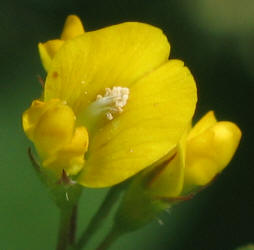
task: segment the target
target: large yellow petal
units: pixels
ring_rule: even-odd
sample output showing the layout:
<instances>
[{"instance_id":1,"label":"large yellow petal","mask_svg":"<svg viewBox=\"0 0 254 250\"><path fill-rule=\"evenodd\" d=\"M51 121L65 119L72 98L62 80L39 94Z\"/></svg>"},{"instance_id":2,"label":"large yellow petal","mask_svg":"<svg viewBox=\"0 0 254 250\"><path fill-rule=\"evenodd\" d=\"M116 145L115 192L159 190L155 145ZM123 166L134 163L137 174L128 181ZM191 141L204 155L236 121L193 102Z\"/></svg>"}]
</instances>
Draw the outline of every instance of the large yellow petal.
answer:
<instances>
[{"instance_id":1,"label":"large yellow petal","mask_svg":"<svg viewBox=\"0 0 254 250\"><path fill-rule=\"evenodd\" d=\"M167 39L160 29L146 24L132 22L134 23L123 23L92 32L88 32L74 39L66 41L57 54L54 59L46 80L44 96L46 101L53 98L59 98L66 101L73 108L76 113L90 102L95 100L97 95L104 93L106 87L119 86L127 87L149 72L156 68L165 62L169 55L169 45Z\"/></svg>"},{"instance_id":2,"label":"large yellow petal","mask_svg":"<svg viewBox=\"0 0 254 250\"><path fill-rule=\"evenodd\" d=\"M130 86L130 95L128 103L124 108L124 112L99 130L91 142L87 161L78 180L82 184L86 186L97 187L109 186L118 183L131 176L148 166L160 158L176 146L186 127L188 126L194 112L196 101L196 86L193 77L187 68L183 66L183 62L176 60L170 60L158 69L150 73L136 83Z\"/></svg>"}]
</instances>

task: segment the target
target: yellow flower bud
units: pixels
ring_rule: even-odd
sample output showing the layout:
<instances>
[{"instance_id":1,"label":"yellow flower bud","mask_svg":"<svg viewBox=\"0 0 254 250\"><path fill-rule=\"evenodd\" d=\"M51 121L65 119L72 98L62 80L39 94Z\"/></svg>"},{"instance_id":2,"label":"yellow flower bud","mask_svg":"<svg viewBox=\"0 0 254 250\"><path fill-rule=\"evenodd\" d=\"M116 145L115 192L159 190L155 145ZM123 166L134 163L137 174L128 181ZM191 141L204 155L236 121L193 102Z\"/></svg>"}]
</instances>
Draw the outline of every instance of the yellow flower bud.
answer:
<instances>
[{"instance_id":1,"label":"yellow flower bud","mask_svg":"<svg viewBox=\"0 0 254 250\"><path fill-rule=\"evenodd\" d=\"M234 123L226 121L217 122L213 112L209 111L191 130L188 126L177 146L166 155L152 165L142 173L134 177L123 197L115 216L114 227L125 232L138 229L157 217L160 212L171 207L175 203L192 198L192 192L196 190L201 186L207 185L215 176L223 170L230 161L236 150L241 137L241 131Z\"/></svg>"},{"instance_id":2,"label":"yellow flower bud","mask_svg":"<svg viewBox=\"0 0 254 250\"><path fill-rule=\"evenodd\" d=\"M84 155L87 150L88 144L88 134L85 127L79 127L75 128L75 123L76 117L71 108L63 102L58 99L53 99L47 102L42 102L38 100L33 101L31 106L23 115L23 128L29 139L33 141L40 156L43 161L42 166L53 169L57 173L61 173L63 168L69 174L75 174L79 172L84 163Z\"/></svg>"},{"instance_id":3,"label":"yellow flower bud","mask_svg":"<svg viewBox=\"0 0 254 250\"><path fill-rule=\"evenodd\" d=\"M149 175L148 179L149 179L147 187L152 196L157 197L169 198L178 197L190 192L197 188L197 187L206 185L229 164L238 146L241 136L241 131L234 123L226 121L217 122L213 112L209 111L192 129L188 129L187 134L184 134L176 149L171 152L163 159L156 163L150 169L144 176Z\"/></svg>"},{"instance_id":4,"label":"yellow flower bud","mask_svg":"<svg viewBox=\"0 0 254 250\"><path fill-rule=\"evenodd\" d=\"M185 185L191 186L196 185L206 185L219 173L226 167L232 158L238 146L241 136L241 131L234 123L226 121L216 122L213 112L209 112L202 118L192 130L187 141L186 154L185 181L184 179Z\"/></svg>"}]
</instances>

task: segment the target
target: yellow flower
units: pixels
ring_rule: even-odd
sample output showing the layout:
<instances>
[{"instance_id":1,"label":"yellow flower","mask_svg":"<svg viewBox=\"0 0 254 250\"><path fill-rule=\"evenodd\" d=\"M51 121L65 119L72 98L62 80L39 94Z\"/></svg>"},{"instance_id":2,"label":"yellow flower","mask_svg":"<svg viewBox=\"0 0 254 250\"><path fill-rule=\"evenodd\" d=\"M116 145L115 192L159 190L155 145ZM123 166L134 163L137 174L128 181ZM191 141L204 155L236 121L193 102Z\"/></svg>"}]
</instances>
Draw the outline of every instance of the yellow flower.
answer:
<instances>
[{"instance_id":1,"label":"yellow flower","mask_svg":"<svg viewBox=\"0 0 254 250\"><path fill-rule=\"evenodd\" d=\"M157 173L150 183L151 192L155 195L163 197L176 197L183 193L191 191L199 187L204 186L211 182L229 163L233 156L239 144L241 136L241 132L237 125L228 121L217 121L212 110L210 111L190 130L188 134L183 137L177 149L173 154L173 158L168 164L164 164L161 168L162 170Z\"/></svg>"},{"instance_id":2,"label":"yellow flower","mask_svg":"<svg viewBox=\"0 0 254 250\"><path fill-rule=\"evenodd\" d=\"M25 112L23 119L24 129L28 136L34 143L39 154L45 164L52 161L47 158L53 159L52 169L65 169L69 175L78 172L75 165L73 171L71 166L73 158L68 154L69 150L68 146L75 134L66 131L58 136L57 126L62 127L70 127L74 131L79 128L83 128L82 141L77 143L78 153L77 158L80 159L82 143L88 146L88 136L84 136L87 129L89 137L89 146L85 154L86 148L82 151L84 162L79 174L75 177L80 184L91 187L102 187L114 185L132 176L161 158L176 146L193 115L196 103L196 87L195 82L188 68L180 60L168 60L170 48L167 39L160 29L147 24L132 22L126 22L76 36L76 32L69 32L70 36L52 58L46 79L42 103L47 107L51 101L57 100L72 113L76 120L68 114L54 118L60 123L52 129L50 123L44 120L41 110L37 111L32 107ZM33 128L42 127L37 137L33 136ZM52 144L45 144L44 137L54 138ZM61 145L56 155L54 143L58 146L58 140ZM33 116L41 118L35 122ZM64 166L66 161L70 162L69 166ZM55 163L60 163L58 168ZM61 150L64 143L64 150ZM54 117L53 110L51 116Z\"/></svg>"}]
</instances>

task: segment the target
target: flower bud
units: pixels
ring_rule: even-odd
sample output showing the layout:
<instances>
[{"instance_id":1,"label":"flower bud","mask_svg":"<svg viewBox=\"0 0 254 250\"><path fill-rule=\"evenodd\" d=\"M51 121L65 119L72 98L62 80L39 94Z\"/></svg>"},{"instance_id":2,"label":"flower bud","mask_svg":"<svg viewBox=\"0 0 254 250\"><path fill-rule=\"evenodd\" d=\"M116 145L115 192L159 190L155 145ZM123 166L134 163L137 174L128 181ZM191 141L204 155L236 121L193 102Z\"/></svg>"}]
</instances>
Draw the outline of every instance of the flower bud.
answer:
<instances>
[{"instance_id":1,"label":"flower bud","mask_svg":"<svg viewBox=\"0 0 254 250\"><path fill-rule=\"evenodd\" d=\"M23 128L29 139L33 141L40 157L43 161L42 166L54 170L58 175L64 169L69 174L75 174L79 172L84 163L84 155L87 150L88 144L88 134L85 127L75 127L75 122L76 118L71 108L63 102L57 99L53 99L47 102L43 102L38 100L33 101L32 105L23 115Z\"/></svg>"},{"instance_id":2,"label":"flower bud","mask_svg":"<svg viewBox=\"0 0 254 250\"><path fill-rule=\"evenodd\" d=\"M186 151L186 159L185 176L184 180L185 186L202 186L206 185L229 164L238 146L241 136L241 131L234 123L226 121L217 122L214 116L214 113L210 111L203 117L191 131L187 140Z\"/></svg>"},{"instance_id":3,"label":"flower bud","mask_svg":"<svg viewBox=\"0 0 254 250\"><path fill-rule=\"evenodd\" d=\"M131 231L141 227L155 218L162 211L179 201L190 199L193 191L197 191L202 186L204 186L211 182L215 176L221 172L231 160L238 146L241 136L241 131L234 123L226 121L217 122L213 112L209 112L191 129L187 129L176 148L135 178L130 185L124 196L115 218L115 224L122 230L127 230Z\"/></svg>"},{"instance_id":4,"label":"flower bud","mask_svg":"<svg viewBox=\"0 0 254 250\"><path fill-rule=\"evenodd\" d=\"M162 166L156 166L153 168L149 188L150 192L157 196L172 198L185 194L197 189L198 187L207 185L212 181L214 177L220 173L229 163L233 156L238 146L241 136L241 131L234 123L226 121L217 122L213 112L209 111L188 133L189 134L183 136L181 141L176 149L175 155L162 163Z\"/></svg>"}]
</instances>

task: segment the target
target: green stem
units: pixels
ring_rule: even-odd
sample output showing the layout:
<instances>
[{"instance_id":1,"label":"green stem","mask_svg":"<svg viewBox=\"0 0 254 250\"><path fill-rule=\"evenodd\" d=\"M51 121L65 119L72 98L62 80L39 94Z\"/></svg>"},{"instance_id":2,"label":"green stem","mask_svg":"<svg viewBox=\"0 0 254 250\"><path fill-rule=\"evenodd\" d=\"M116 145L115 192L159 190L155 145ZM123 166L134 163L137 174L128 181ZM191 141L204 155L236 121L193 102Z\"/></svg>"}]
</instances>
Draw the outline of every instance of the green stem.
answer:
<instances>
[{"instance_id":1,"label":"green stem","mask_svg":"<svg viewBox=\"0 0 254 250\"><path fill-rule=\"evenodd\" d=\"M71 208L64 208L60 209L60 220L58 236L58 241L56 250L66 250L70 245L74 244L76 228L77 207L76 205L75 205Z\"/></svg>"},{"instance_id":2,"label":"green stem","mask_svg":"<svg viewBox=\"0 0 254 250\"><path fill-rule=\"evenodd\" d=\"M100 244L96 250L105 250L109 249L112 244L121 236L123 232L122 232L118 230L116 230L113 228L107 235L105 238Z\"/></svg>"},{"instance_id":3,"label":"green stem","mask_svg":"<svg viewBox=\"0 0 254 250\"><path fill-rule=\"evenodd\" d=\"M75 241L76 232L77 224L77 205L75 205L72 210L72 214L70 224L70 244L73 245L74 245Z\"/></svg>"},{"instance_id":4,"label":"green stem","mask_svg":"<svg viewBox=\"0 0 254 250\"><path fill-rule=\"evenodd\" d=\"M86 229L83 233L75 248L77 250L81 250L88 242L92 236L101 226L103 222L110 212L112 207L114 206L122 190L126 183L122 183L118 185L111 188L107 194L103 202L96 213L92 218Z\"/></svg>"}]
</instances>

